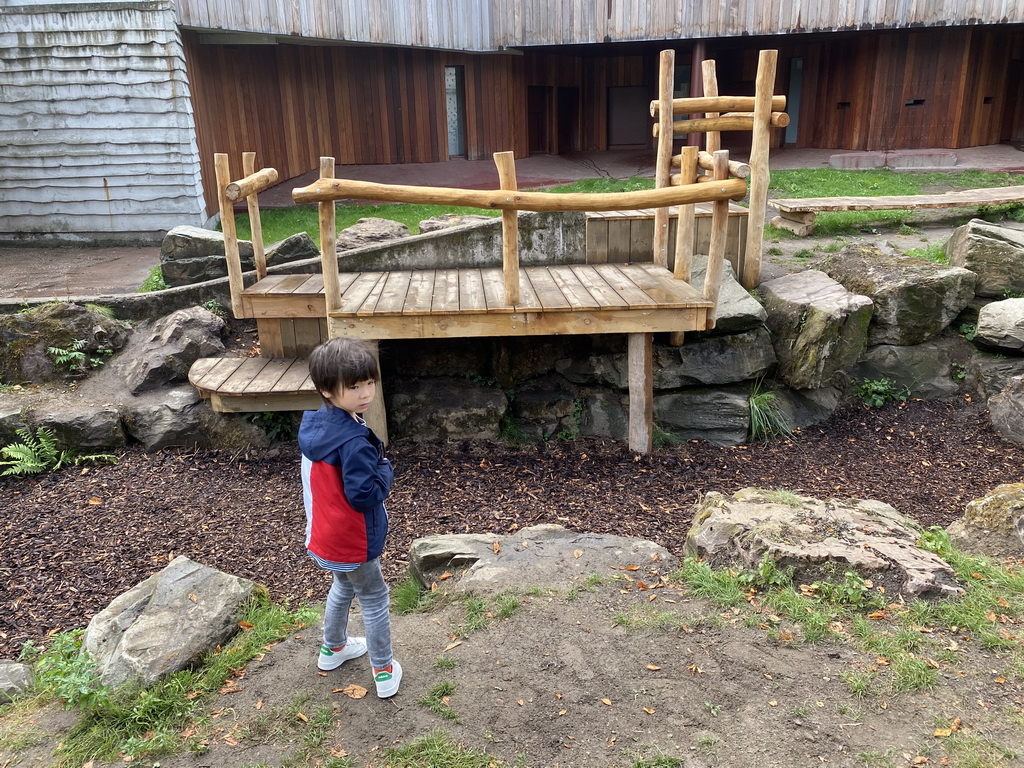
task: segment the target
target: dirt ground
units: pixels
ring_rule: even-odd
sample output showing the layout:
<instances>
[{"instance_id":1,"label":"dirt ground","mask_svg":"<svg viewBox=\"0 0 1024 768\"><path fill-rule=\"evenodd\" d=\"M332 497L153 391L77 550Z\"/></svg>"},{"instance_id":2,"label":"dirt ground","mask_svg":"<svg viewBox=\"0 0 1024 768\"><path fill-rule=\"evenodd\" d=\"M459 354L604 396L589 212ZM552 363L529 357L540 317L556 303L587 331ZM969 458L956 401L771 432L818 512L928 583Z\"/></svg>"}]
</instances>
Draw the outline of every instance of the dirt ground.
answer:
<instances>
[{"instance_id":1,"label":"dirt ground","mask_svg":"<svg viewBox=\"0 0 1024 768\"><path fill-rule=\"evenodd\" d=\"M333 714L323 754L348 755L355 765L383 766L382 750L442 728L465 746L495 755L495 764L535 766L633 766L638 759L678 758L683 766L811 766L1014 765L999 749L1024 754L1024 688L1010 661L949 627L922 627L922 655L932 659L955 647L956 663L938 661L939 685L929 693L894 693L885 664L848 642L804 643L753 604L734 612L710 605L671 581L660 589L640 590L635 580L657 585L668 573L607 572L592 592L569 584L556 592L524 595L514 615L467 635L462 603L393 618L397 655L407 670L400 694L392 700L353 699L341 692L350 684L372 688L365 657L324 676L314 667L320 632L311 626L270 649L213 702L200 733L207 751L159 759L162 768L282 765L304 748L311 727L300 719L328 706ZM995 435L984 411L960 399L952 403L916 402L871 411L856 403L790 440L725 449L694 441L641 457L610 441L590 440L516 447L477 443L391 446L398 470L391 508L393 531L385 562L390 580L401 578L410 541L419 535L463 531L507 533L537 522L649 538L679 554L696 500L709 490L729 492L751 484L815 495L869 497L886 501L923 524L944 525L961 515L966 503L1000 483L1024 481L1024 450ZM179 554L268 584L275 598L319 602L327 582L301 552L301 491L293 445L241 455L196 451L126 452L118 464L0 483L5 545L0 586L0 632L8 657L28 638L44 643L47 631L77 627L115 596ZM24 725L39 734L36 745L0 757L0 765L52 765L52 747L72 723L67 713L49 708ZM989 762L968 762L933 732L960 717L957 739L998 755ZM455 686L447 701L457 722L428 709L420 700L444 681ZM855 696L844 675L878 674L869 694Z\"/></svg>"}]
</instances>

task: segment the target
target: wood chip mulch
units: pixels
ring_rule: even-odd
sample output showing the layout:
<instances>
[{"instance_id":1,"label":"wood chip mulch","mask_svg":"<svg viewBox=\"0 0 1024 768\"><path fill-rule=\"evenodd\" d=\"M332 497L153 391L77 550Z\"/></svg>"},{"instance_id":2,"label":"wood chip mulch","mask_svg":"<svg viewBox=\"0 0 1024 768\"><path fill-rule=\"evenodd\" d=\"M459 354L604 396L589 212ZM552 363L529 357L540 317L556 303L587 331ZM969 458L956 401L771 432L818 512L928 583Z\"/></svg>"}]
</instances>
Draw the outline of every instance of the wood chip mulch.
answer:
<instances>
[{"instance_id":1,"label":"wood chip mulch","mask_svg":"<svg viewBox=\"0 0 1024 768\"><path fill-rule=\"evenodd\" d=\"M409 544L415 537L439 533L476 532L507 533L531 524L556 523L572 529L644 537L681 553L695 502L709 491L729 493L746 486L784 489L817 497L861 497L882 500L924 525L945 525L962 515L966 504L1000 484L1024 480L1024 448L1002 439L990 426L988 413L963 400L953 402L919 401L872 410L855 403L824 424L808 428L786 441L724 448L697 441L668 447L646 456L634 455L622 444L592 438L512 448L494 443L415 444L398 440L390 450L398 472L389 509L393 523L385 563L389 579L402 578ZM275 599L322 601L328 584L302 551L304 525L297 448L288 442L268 452L241 454L212 451L125 452L117 465L76 468L32 478L4 478L0 483L3 534L0 555L0 657L15 658L26 639L42 644L50 631L80 627L118 594L165 566L177 554L268 585Z\"/></svg>"}]
</instances>

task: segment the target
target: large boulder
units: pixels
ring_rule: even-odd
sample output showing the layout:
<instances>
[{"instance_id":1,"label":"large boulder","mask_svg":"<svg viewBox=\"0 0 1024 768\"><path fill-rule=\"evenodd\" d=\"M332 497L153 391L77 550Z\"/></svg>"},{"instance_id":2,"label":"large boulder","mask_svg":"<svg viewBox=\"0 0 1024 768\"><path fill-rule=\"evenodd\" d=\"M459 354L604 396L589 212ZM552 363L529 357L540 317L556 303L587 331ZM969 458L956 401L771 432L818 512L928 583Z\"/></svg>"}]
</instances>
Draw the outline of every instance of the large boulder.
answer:
<instances>
[{"instance_id":1,"label":"large boulder","mask_svg":"<svg viewBox=\"0 0 1024 768\"><path fill-rule=\"evenodd\" d=\"M628 571L632 578L652 584L659 582L660 574L668 573L676 567L677 559L663 547L646 540L601 534L573 532L557 525L538 525L524 528L514 534L476 534L431 536L414 540L410 548L411 572L427 587L437 584L439 589L453 593L466 592L497 592L508 589L542 588L563 589L595 573L607 574L611 571Z\"/></svg>"},{"instance_id":2,"label":"large boulder","mask_svg":"<svg viewBox=\"0 0 1024 768\"><path fill-rule=\"evenodd\" d=\"M725 261L716 311L715 333L735 333L760 327L766 320L766 309L739 283L730 262ZM694 255L691 284L701 290L706 277L707 255Z\"/></svg>"},{"instance_id":3,"label":"large boulder","mask_svg":"<svg viewBox=\"0 0 1024 768\"><path fill-rule=\"evenodd\" d=\"M874 305L868 337L869 345L887 344L905 346L920 344L945 329L969 303L975 294L976 275L964 268L943 266L925 259L908 257L892 249L869 244L854 244L823 260L819 268L853 293L869 297Z\"/></svg>"},{"instance_id":4,"label":"large boulder","mask_svg":"<svg viewBox=\"0 0 1024 768\"><path fill-rule=\"evenodd\" d=\"M407 226L399 222L376 217L366 217L360 219L354 224L342 230L338 235L336 241L336 247L339 253L345 251L408 237L410 233Z\"/></svg>"},{"instance_id":5,"label":"large boulder","mask_svg":"<svg viewBox=\"0 0 1024 768\"><path fill-rule=\"evenodd\" d=\"M527 382L516 389L510 405L512 414L525 437L538 440L560 435L572 438L579 433L584 405L575 388L560 376L552 375Z\"/></svg>"},{"instance_id":6,"label":"large boulder","mask_svg":"<svg viewBox=\"0 0 1024 768\"><path fill-rule=\"evenodd\" d=\"M984 398L988 400L1002 392L1012 378L1016 376L1024 376L1024 357L1008 357L977 350L966 364L965 376L972 387Z\"/></svg>"},{"instance_id":7,"label":"large boulder","mask_svg":"<svg viewBox=\"0 0 1024 768\"><path fill-rule=\"evenodd\" d=\"M949 525L947 530L953 543L960 549L970 554L1001 558L1006 557L1021 558L1024 554L1024 483L1001 484L984 496L968 503L963 517Z\"/></svg>"},{"instance_id":8,"label":"large boulder","mask_svg":"<svg viewBox=\"0 0 1024 768\"><path fill-rule=\"evenodd\" d=\"M92 618L84 634L83 648L96 663L102 684L114 687L132 680L148 685L167 675L192 666L207 652L226 642L237 632L245 601L255 592L256 584L197 563L184 556L178 556L165 568L119 596Z\"/></svg>"},{"instance_id":9,"label":"large boulder","mask_svg":"<svg viewBox=\"0 0 1024 768\"><path fill-rule=\"evenodd\" d=\"M602 390L580 393L587 406L580 424L580 434L583 435L609 438L621 441L628 440L629 412L628 395Z\"/></svg>"},{"instance_id":10,"label":"large boulder","mask_svg":"<svg viewBox=\"0 0 1024 768\"><path fill-rule=\"evenodd\" d=\"M991 422L995 430L1004 437L1018 444L1024 445L1024 376L1015 376L1010 380L1000 393L989 399L988 404Z\"/></svg>"},{"instance_id":11,"label":"large boulder","mask_svg":"<svg viewBox=\"0 0 1024 768\"><path fill-rule=\"evenodd\" d=\"M1003 298L1007 291L1017 294L1024 292L1024 232L974 219L955 230L946 245L946 252L951 265L968 269L978 275L975 289L978 296Z\"/></svg>"},{"instance_id":12,"label":"large boulder","mask_svg":"<svg viewBox=\"0 0 1024 768\"><path fill-rule=\"evenodd\" d=\"M921 532L914 523L886 503L862 499L841 499L819 500L787 492L745 488L729 496L711 491L697 507L684 549L688 556L698 557L715 566L753 569L766 554L782 568L793 567L795 578L809 583L834 576L841 580L844 572L851 570L885 588L888 596L935 598L962 593L951 567L938 556L915 545Z\"/></svg>"},{"instance_id":13,"label":"large boulder","mask_svg":"<svg viewBox=\"0 0 1024 768\"><path fill-rule=\"evenodd\" d=\"M268 267L304 260L319 258L320 254L318 247L308 233L300 232L269 246L265 250L265 262Z\"/></svg>"},{"instance_id":14,"label":"large boulder","mask_svg":"<svg viewBox=\"0 0 1024 768\"><path fill-rule=\"evenodd\" d=\"M112 318L97 305L44 304L24 312L0 316L0 383L14 384L29 383L37 384L65 378L79 378L91 370L103 365L111 354L121 349L128 340L130 330L128 324Z\"/></svg>"},{"instance_id":15,"label":"large boulder","mask_svg":"<svg viewBox=\"0 0 1024 768\"><path fill-rule=\"evenodd\" d=\"M775 365L776 359L769 332L763 325L743 332L721 335L700 334L694 340L677 347L655 347L654 389L673 389L686 386L728 384L761 377Z\"/></svg>"},{"instance_id":16,"label":"large boulder","mask_svg":"<svg viewBox=\"0 0 1024 768\"><path fill-rule=\"evenodd\" d=\"M680 440L702 439L717 445L737 445L746 442L750 426L749 403L749 393L746 388L734 386L710 389L690 389L655 396L653 405L654 421L664 430Z\"/></svg>"},{"instance_id":17,"label":"large boulder","mask_svg":"<svg viewBox=\"0 0 1024 768\"><path fill-rule=\"evenodd\" d=\"M182 224L169 230L162 241L160 256L162 277L168 286L173 287L221 278L228 274L225 256L224 233ZM239 252L243 271L253 269L253 246L250 241L238 240Z\"/></svg>"},{"instance_id":18,"label":"large boulder","mask_svg":"<svg viewBox=\"0 0 1024 768\"><path fill-rule=\"evenodd\" d=\"M980 310L974 338L975 342L988 347L1016 352L1024 349L1024 298L1013 298L989 303Z\"/></svg>"},{"instance_id":19,"label":"large boulder","mask_svg":"<svg viewBox=\"0 0 1024 768\"><path fill-rule=\"evenodd\" d=\"M965 364L971 354L965 342L957 336L931 339L920 344L909 346L883 344L870 347L850 373L855 380L891 380L901 388L906 388L915 397L939 399L956 395L960 390L959 380L964 377L966 370Z\"/></svg>"},{"instance_id":20,"label":"large boulder","mask_svg":"<svg viewBox=\"0 0 1024 768\"><path fill-rule=\"evenodd\" d=\"M37 411L33 410L32 417L36 427L43 427L51 431L55 436L59 445L69 448L77 454L87 454L112 451L125 447L126 439L118 409L111 405L83 404Z\"/></svg>"},{"instance_id":21,"label":"large boulder","mask_svg":"<svg viewBox=\"0 0 1024 768\"><path fill-rule=\"evenodd\" d=\"M819 389L797 390L782 388L774 390L778 406L790 429L799 429L826 421L835 413L842 400L842 391L832 386Z\"/></svg>"},{"instance_id":22,"label":"large boulder","mask_svg":"<svg viewBox=\"0 0 1024 768\"><path fill-rule=\"evenodd\" d=\"M202 307L198 306L179 310L156 321L150 331L126 351L119 363L123 367L126 383L130 392L134 394L188 382L188 371L197 358L220 355L225 349L222 338L227 326L222 318Z\"/></svg>"},{"instance_id":23,"label":"large boulder","mask_svg":"<svg viewBox=\"0 0 1024 768\"><path fill-rule=\"evenodd\" d=\"M818 389L829 385L836 374L851 369L865 351L873 303L870 298L852 293L821 271L807 270L777 278L761 284L760 289L765 299L768 326L779 363L778 376L794 389Z\"/></svg>"},{"instance_id":24,"label":"large boulder","mask_svg":"<svg viewBox=\"0 0 1024 768\"><path fill-rule=\"evenodd\" d=\"M30 666L10 660L0 660L0 705L10 703L33 686L35 679L34 674Z\"/></svg>"}]
</instances>

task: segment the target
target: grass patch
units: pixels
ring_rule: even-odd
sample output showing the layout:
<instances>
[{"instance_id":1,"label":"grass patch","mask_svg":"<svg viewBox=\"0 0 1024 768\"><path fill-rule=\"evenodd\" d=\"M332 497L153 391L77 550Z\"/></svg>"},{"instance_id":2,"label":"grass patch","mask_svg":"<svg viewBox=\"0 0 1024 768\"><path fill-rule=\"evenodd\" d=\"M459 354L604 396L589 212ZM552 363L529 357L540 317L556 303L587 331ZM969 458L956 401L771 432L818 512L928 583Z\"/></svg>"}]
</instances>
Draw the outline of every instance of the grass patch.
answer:
<instances>
[{"instance_id":1,"label":"grass patch","mask_svg":"<svg viewBox=\"0 0 1024 768\"><path fill-rule=\"evenodd\" d=\"M140 286L137 291L139 293L147 293L166 289L168 286L163 277L160 265L156 265L150 270L147 277Z\"/></svg>"},{"instance_id":2,"label":"grass patch","mask_svg":"<svg viewBox=\"0 0 1024 768\"><path fill-rule=\"evenodd\" d=\"M776 393L764 387L763 379L757 379L754 384L748 397L749 422L748 441L766 443L776 437L787 437L792 435L792 430Z\"/></svg>"},{"instance_id":3,"label":"grass patch","mask_svg":"<svg viewBox=\"0 0 1024 768\"><path fill-rule=\"evenodd\" d=\"M490 602L487 598L474 595L464 595L462 599L464 610L464 621L456 630L456 634L464 636L487 628L493 619L507 619L514 615L522 605L522 601L519 595L513 591L506 591L493 595Z\"/></svg>"},{"instance_id":4,"label":"grass patch","mask_svg":"<svg viewBox=\"0 0 1024 768\"><path fill-rule=\"evenodd\" d=\"M643 608L635 608L628 612L617 612L612 619L613 625L623 627L631 631L639 629L678 629L682 623L680 616L674 612Z\"/></svg>"},{"instance_id":5,"label":"grass patch","mask_svg":"<svg viewBox=\"0 0 1024 768\"><path fill-rule=\"evenodd\" d=\"M394 613L402 615L411 613L426 612L434 608L438 600L438 593L425 589L413 574L408 573L405 579L394 586L391 591L391 608Z\"/></svg>"},{"instance_id":6,"label":"grass patch","mask_svg":"<svg viewBox=\"0 0 1024 768\"><path fill-rule=\"evenodd\" d=\"M920 248L909 249L905 252L907 256L912 257L925 259L941 265L948 265L949 260L945 250L945 243L939 242Z\"/></svg>"},{"instance_id":7,"label":"grass patch","mask_svg":"<svg viewBox=\"0 0 1024 768\"><path fill-rule=\"evenodd\" d=\"M460 723L461 719L459 715L449 704L451 696L456 692L456 685L450 681L444 681L433 686L419 701L421 705L438 715L455 723Z\"/></svg>"},{"instance_id":8,"label":"grass patch","mask_svg":"<svg viewBox=\"0 0 1024 768\"><path fill-rule=\"evenodd\" d=\"M587 576L582 583L575 584L568 591L566 595L566 601L572 601L578 599L581 591L594 592L598 586L604 582L604 577L600 574L595 573Z\"/></svg>"},{"instance_id":9,"label":"grass patch","mask_svg":"<svg viewBox=\"0 0 1024 768\"><path fill-rule=\"evenodd\" d=\"M318 614L310 608L293 612L270 603L267 593L259 593L250 600L243 614L243 626L252 625L218 651L205 656L197 669L174 673L146 689L134 683L112 690L100 684L90 660L80 652L82 631L56 634L47 650L38 653L29 645L24 655L35 660L36 692L50 700L59 700L80 711L81 717L66 737L57 754L62 764L83 764L91 760L111 761L121 756L132 758L169 754L184 748L198 749L198 736L185 737L186 726L194 722L211 696L269 644L277 641L317 618Z\"/></svg>"},{"instance_id":10,"label":"grass patch","mask_svg":"<svg viewBox=\"0 0 1024 768\"><path fill-rule=\"evenodd\" d=\"M507 765L496 757L485 753L470 749L456 742L444 730L435 730L405 746L392 748L385 751L383 756L386 764L394 768L494 768Z\"/></svg>"}]
</instances>

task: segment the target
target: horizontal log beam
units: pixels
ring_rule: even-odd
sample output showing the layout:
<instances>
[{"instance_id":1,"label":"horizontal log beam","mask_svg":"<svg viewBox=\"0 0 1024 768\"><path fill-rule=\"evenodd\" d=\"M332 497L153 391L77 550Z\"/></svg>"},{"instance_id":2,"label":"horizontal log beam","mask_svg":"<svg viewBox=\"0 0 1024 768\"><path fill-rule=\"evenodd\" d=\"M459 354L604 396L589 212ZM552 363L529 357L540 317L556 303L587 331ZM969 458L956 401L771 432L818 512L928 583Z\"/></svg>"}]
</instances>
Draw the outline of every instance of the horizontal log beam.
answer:
<instances>
[{"instance_id":1,"label":"horizontal log beam","mask_svg":"<svg viewBox=\"0 0 1024 768\"><path fill-rule=\"evenodd\" d=\"M713 118L701 118L689 120L673 121L673 135L689 133L720 131L752 131L754 126L754 116L740 114ZM771 127L787 127L791 120L786 112L773 112L769 123ZM654 124L653 135L658 136L658 125Z\"/></svg>"},{"instance_id":2,"label":"horizontal log beam","mask_svg":"<svg viewBox=\"0 0 1024 768\"><path fill-rule=\"evenodd\" d=\"M560 211L610 211L665 207L717 200L742 199L747 193L746 183L740 179L735 179L650 190L615 193L556 193L477 190L437 187L394 185L338 179L323 178L305 187L293 189L292 198L296 204L318 203L344 199L365 199L382 201L466 206L494 210Z\"/></svg>"},{"instance_id":3,"label":"horizontal log beam","mask_svg":"<svg viewBox=\"0 0 1024 768\"><path fill-rule=\"evenodd\" d=\"M729 172L732 177L747 179L752 171L748 164L736 161L729 161ZM714 170L713 165L713 156L709 153L701 150L698 154L698 167L707 170ZM681 159L681 155L673 155L671 162L671 168L680 168Z\"/></svg>"},{"instance_id":4,"label":"horizontal log beam","mask_svg":"<svg viewBox=\"0 0 1024 768\"><path fill-rule=\"evenodd\" d=\"M674 115L697 113L741 111L754 111L755 97L735 96L709 96L707 97L677 98L672 100L672 111ZM786 107L786 96L772 96L772 110L782 112ZM652 117L658 117L659 109L657 100L650 102L650 112Z\"/></svg>"},{"instance_id":5,"label":"horizontal log beam","mask_svg":"<svg viewBox=\"0 0 1024 768\"><path fill-rule=\"evenodd\" d=\"M252 194L261 192L278 181L278 173L276 169L270 168L264 168L238 181L230 182L225 189L225 195L232 203L245 198Z\"/></svg>"}]
</instances>

